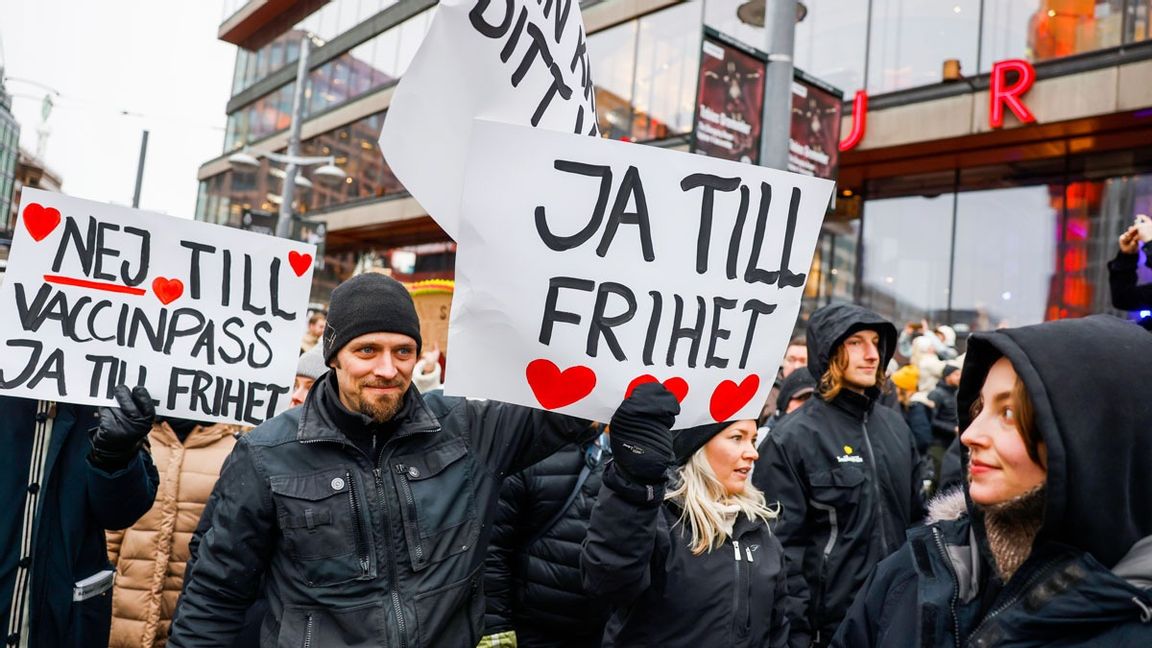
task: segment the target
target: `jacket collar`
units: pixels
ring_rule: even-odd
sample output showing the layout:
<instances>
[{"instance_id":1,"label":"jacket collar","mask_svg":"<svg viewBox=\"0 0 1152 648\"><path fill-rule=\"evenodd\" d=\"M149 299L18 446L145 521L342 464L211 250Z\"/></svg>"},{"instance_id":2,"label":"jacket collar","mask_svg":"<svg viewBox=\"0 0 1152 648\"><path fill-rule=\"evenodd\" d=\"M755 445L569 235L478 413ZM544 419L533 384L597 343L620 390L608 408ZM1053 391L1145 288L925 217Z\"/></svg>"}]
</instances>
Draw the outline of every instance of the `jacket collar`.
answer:
<instances>
[{"instance_id":1,"label":"jacket collar","mask_svg":"<svg viewBox=\"0 0 1152 648\"><path fill-rule=\"evenodd\" d=\"M339 399L334 370L313 384L303 406L296 440L303 442L320 441L348 443L347 432L358 433L369 433L378 425L365 415L349 411ZM405 394L401 408L390 422L396 425L395 436L400 437L423 433L434 433L440 430L440 424L427 409L418 391L411 385Z\"/></svg>"},{"instance_id":2,"label":"jacket collar","mask_svg":"<svg viewBox=\"0 0 1152 648\"><path fill-rule=\"evenodd\" d=\"M880 393L875 387L866 389L864 395L846 388L842 389L832 400L830 404L846 412L854 418L864 420L872 408L873 404Z\"/></svg>"}]
</instances>

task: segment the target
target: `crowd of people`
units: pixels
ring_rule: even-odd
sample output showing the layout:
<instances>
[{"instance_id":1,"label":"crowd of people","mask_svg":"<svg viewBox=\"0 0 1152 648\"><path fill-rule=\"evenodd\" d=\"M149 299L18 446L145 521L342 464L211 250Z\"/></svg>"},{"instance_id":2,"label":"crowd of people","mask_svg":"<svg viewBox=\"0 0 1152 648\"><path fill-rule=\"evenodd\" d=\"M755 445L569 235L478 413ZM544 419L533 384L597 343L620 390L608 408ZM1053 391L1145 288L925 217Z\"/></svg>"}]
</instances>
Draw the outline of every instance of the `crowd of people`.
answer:
<instances>
[{"instance_id":1,"label":"crowd of people","mask_svg":"<svg viewBox=\"0 0 1152 648\"><path fill-rule=\"evenodd\" d=\"M7 646L459 646L613 646L1152 646L1152 402L1143 386L1152 383L1152 335L1120 319L1104 315L973 334L960 341L954 329L921 322L898 326L861 306L837 303L814 311L788 349L761 417L674 430L678 398L657 382L639 385L605 423L510 404L450 397L438 389L443 360L436 344L425 345L411 297L402 283L368 272L337 286L326 314L314 317L301 347L290 409L252 429L159 416L145 388L116 387L117 407L94 408L0 396L1 487L7 513L0 522L0 602ZM1134 272L1137 243L1152 241L1152 220L1124 233L1113 272Z\"/></svg>"}]
</instances>

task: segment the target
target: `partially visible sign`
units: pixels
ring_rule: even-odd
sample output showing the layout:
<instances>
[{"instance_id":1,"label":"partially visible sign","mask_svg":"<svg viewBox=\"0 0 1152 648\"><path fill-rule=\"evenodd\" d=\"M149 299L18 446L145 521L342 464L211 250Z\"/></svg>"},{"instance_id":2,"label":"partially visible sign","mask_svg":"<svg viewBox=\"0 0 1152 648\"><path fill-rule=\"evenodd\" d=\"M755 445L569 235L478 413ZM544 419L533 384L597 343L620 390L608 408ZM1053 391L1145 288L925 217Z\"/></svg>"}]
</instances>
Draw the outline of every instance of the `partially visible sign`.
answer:
<instances>
[{"instance_id":1,"label":"partially visible sign","mask_svg":"<svg viewBox=\"0 0 1152 648\"><path fill-rule=\"evenodd\" d=\"M677 395L683 405L676 427L734 419L757 418L793 328L832 183L825 180L669 150L477 120L473 128L456 266L456 284L451 316L452 369L445 389L450 393L506 401L606 421L635 384L659 380Z\"/></svg>"},{"instance_id":2,"label":"partially visible sign","mask_svg":"<svg viewBox=\"0 0 1152 648\"><path fill-rule=\"evenodd\" d=\"M709 27L704 28L697 94L697 103L691 151L713 157L758 165L761 141L764 88L767 65L767 55ZM792 90L792 116L790 127L789 171L830 179L835 177L838 169L838 148L842 92L796 68Z\"/></svg>"},{"instance_id":3,"label":"partially visible sign","mask_svg":"<svg viewBox=\"0 0 1152 648\"><path fill-rule=\"evenodd\" d=\"M448 344L448 331L454 282L450 280L437 279L417 282L408 285L420 322L422 340L425 348L430 350L435 342L446 355Z\"/></svg>"},{"instance_id":4,"label":"partially visible sign","mask_svg":"<svg viewBox=\"0 0 1152 648\"><path fill-rule=\"evenodd\" d=\"M597 135L595 97L579 0L441 0L430 29L392 98L379 143L394 174L445 232L454 239L457 235L468 140L473 119L478 117L572 133Z\"/></svg>"},{"instance_id":5,"label":"partially visible sign","mask_svg":"<svg viewBox=\"0 0 1152 648\"><path fill-rule=\"evenodd\" d=\"M221 226L93 202L25 188L4 283L0 288L0 390L15 396L91 405L115 404L111 396L114 385L145 386L157 402L157 411L177 417L255 425L288 407L300 339L304 331L315 249L310 245Z\"/></svg>"},{"instance_id":6,"label":"partially visible sign","mask_svg":"<svg viewBox=\"0 0 1152 648\"><path fill-rule=\"evenodd\" d=\"M260 210L244 209L241 218L240 229L274 237L278 220L278 214L272 212Z\"/></svg>"},{"instance_id":7,"label":"partially visible sign","mask_svg":"<svg viewBox=\"0 0 1152 648\"><path fill-rule=\"evenodd\" d=\"M322 221L312 221L304 220L298 217L294 217L291 226L290 239L303 242L316 247L316 262L315 267L323 270L326 250L326 223Z\"/></svg>"}]
</instances>

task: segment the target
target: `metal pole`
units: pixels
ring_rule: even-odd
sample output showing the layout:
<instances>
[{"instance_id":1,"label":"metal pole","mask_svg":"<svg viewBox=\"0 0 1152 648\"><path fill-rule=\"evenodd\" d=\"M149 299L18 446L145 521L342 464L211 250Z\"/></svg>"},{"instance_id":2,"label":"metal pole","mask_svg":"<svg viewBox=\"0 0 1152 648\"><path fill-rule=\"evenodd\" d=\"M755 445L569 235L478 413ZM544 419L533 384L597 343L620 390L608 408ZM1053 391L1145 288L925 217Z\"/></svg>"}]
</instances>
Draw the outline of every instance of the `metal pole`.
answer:
<instances>
[{"instance_id":1,"label":"metal pole","mask_svg":"<svg viewBox=\"0 0 1152 648\"><path fill-rule=\"evenodd\" d=\"M787 169L790 139L793 72L793 59L795 28L797 13L796 0L766 0L765 15L765 33L768 62L765 81L762 120L760 158L760 166L783 170Z\"/></svg>"},{"instance_id":2,"label":"metal pole","mask_svg":"<svg viewBox=\"0 0 1152 648\"><path fill-rule=\"evenodd\" d=\"M138 161L138 166L136 175L135 186L132 203L132 208L139 208L139 203L144 169L149 135L149 130L143 130Z\"/></svg>"},{"instance_id":3,"label":"metal pole","mask_svg":"<svg viewBox=\"0 0 1152 648\"><path fill-rule=\"evenodd\" d=\"M293 97L290 131L286 155L291 158L298 157L303 117L305 88L308 74L308 65L311 41L310 34L306 34L301 40L296 81ZM299 166L291 161L286 164L276 235L284 238L289 235L292 216L292 205L295 181Z\"/></svg>"}]
</instances>

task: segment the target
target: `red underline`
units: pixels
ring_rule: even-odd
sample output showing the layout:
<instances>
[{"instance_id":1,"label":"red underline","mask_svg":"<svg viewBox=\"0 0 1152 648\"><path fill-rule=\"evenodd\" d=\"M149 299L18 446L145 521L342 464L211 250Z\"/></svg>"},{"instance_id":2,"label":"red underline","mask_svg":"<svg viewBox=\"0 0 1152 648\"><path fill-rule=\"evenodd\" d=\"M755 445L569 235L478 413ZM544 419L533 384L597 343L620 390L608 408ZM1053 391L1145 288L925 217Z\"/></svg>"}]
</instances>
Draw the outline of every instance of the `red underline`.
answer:
<instances>
[{"instance_id":1,"label":"red underline","mask_svg":"<svg viewBox=\"0 0 1152 648\"><path fill-rule=\"evenodd\" d=\"M146 291L140 288L136 288L114 284L73 278L55 275L43 275L46 282L107 291L111 292L135 295L143 295Z\"/></svg>"}]
</instances>

